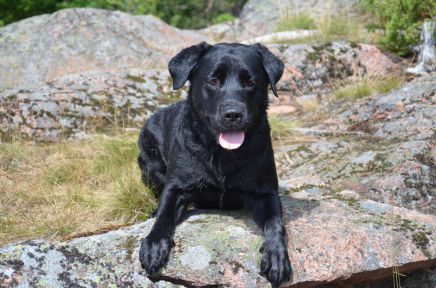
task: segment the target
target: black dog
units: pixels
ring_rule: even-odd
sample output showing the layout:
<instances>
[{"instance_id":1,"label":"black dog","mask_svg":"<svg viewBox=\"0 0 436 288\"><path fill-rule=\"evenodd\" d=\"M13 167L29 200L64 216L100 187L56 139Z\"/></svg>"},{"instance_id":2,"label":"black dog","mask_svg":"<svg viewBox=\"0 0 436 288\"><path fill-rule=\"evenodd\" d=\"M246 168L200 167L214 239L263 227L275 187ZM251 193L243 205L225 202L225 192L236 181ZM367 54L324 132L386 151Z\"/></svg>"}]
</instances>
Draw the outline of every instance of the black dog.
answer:
<instances>
[{"instance_id":1,"label":"black dog","mask_svg":"<svg viewBox=\"0 0 436 288\"><path fill-rule=\"evenodd\" d=\"M261 273L276 287L290 279L291 269L285 241L285 231L282 224L281 203L278 193L278 183L266 111L268 106L268 83L277 97L275 85L283 73L283 63L262 45L222 44L212 45L201 43L182 50L169 63L169 71L172 77L174 90L181 88L188 79L191 83L187 100L179 102L157 112L145 123L139 138L140 154L138 159L144 182L155 189L160 196L155 222L148 236L142 240L140 251L140 260L143 267L149 275L155 274L168 260L176 225L181 219L189 204L193 203L196 208L240 208L244 206L252 210L255 221L263 230L265 237L261 267Z\"/></svg>"}]
</instances>

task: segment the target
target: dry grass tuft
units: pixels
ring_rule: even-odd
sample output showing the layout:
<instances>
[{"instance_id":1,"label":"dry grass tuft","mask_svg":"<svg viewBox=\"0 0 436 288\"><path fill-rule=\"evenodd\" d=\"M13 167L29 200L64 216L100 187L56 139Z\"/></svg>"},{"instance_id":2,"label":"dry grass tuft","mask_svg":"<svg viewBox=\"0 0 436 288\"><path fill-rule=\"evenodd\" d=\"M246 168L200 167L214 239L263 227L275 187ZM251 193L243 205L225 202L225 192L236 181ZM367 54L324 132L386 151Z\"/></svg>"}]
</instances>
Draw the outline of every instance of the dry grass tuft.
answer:
<instances>
[{"instance_id":1,"label":"dry grass tuft","mask_svg":"<svg viewBox=\"0 0 436 288\"><path fill-rule=\"evenodd\" d=\"M366 28L367 23L373 19L371 15L361 13L359 16L360 21L355 21L355 15L353 18L346 14L338 14L337 11L332 11L326 12L324 17L316 19L312 16L308 14L299 14L292 11L296 11L286 3L282 3L281 5L279 17L276 28L276 32L299 30L304 30L308 29L313 30L318 30L318 35L292 40L282 44L297 44L302 43L306 44L323 43L344 40L362 43L376 43L381 36L373 31L369 31Z\"/></svg>"},{"instance_id":2,"label":"dry grass tuft","mask_svg":"<svg viewBox=\"0 0 436 288\"><path fill-rule=\"evenodd\" d=\"M404 81L404 79L399 77L371 77L364 75L366 76L359 76L351 77L339 83L340 87L334 92L334 96L338 99L342 99L353 100L359 99L373 95L378 94L384 94L392 90L399 88Z\"/></svg>"},{"instance_id":3,"label":"dry grass tuft","mask_svg":"<svg viewBox=\"0 0 436 288\"><path fill-rule=\"evenodd\" d=\"M284 138L287 138L293 134L293 130L299 125L296 122L285 117L276 115L270 115L268 118L269 123L271 131L271 136L273 140L280 140Z\"/></svg>"},{"instance_id":4,"label":"dry grass tuft","mask_svg":"<svg viewBox=\"0 0 436 288\"><path fill-rule=\"evenodd\" d=\"M285 12L281 14L277 24L276 31L277 32L285 31L300 30L305 30L316 29L315 21L314 20L310 15L302 14L293 14L288 12L290 11L285 10Z\"/></svg>"},{"instance_id":5,"label":"dry grass tuft","mask_svg":"<svg viewBox=\"0 0 436 288\"><path fill-rule=\"evenodd\" d=\"M136 162L138 151L135 134L122 133L114 137L96 135L89 141L61 143L33 143L15 139L8 142L0 142L0 245L13 241L37 237L58 238L74 233L99 229L106 226L124 224L146 219L157 204L153 194L140 182L140 172Z\"/></svg>"}]
</instances>

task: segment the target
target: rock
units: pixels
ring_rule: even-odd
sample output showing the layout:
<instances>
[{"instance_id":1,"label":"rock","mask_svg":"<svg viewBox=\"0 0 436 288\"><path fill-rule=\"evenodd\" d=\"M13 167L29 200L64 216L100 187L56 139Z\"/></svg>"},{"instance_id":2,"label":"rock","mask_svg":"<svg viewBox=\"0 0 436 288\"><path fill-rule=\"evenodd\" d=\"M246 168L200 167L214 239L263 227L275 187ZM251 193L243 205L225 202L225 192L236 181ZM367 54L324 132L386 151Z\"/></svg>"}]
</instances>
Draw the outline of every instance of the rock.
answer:
<instances>
[{"instance_id":1,"label":"rock","mask_svg":"<svg viewBox=\"0 0 436 288\"><path fill-rule=\"evenodd\" d=\"M320 284L351 285L380 281L392 277L392 267L397 267L400 273L405 274L436 265L436 217L392 206L381 209L370 208L362 202L349 198L343 198L328 190L322 189L315 195L308 190L283 196L285 226L288 232L288 246L294 271L293 280L284 287L313 287ZM65 242L53 242L38 240L11 244L0 249L0 282L3 286L22 287L42 285L46 287L65 287L73 284L88 287L105 287L109 285L143 287L159 287L145 277L137 258L140 239L146 235L154 220L148 221L108 233L70 240ZM158 276L153 277L153 281L164 281L180 285L200 287L211 285L223 285L233 287L267 287L266 280L258 275L260 259L259 249L263 241L260 231L247 213L190 210L190 215L176 230L174 247L168 264ZM160 287L168 287L169 283L159 282Z\"/></svg>"},{"instance_id":2,"label":"rock","mask_svg":"<svg viewBox=\"0 0 436 288\"><path fill-rule=\"evenodd\" d=\"M362 198L377 201L382 203L416 209L426 213L436 214L436 145L435 138L436 116L436 75L432 74L412 81L395 91L355 102L348 109L346 102L329 112L329 118L303 130L308 138L291 145L276 147L275 153L280 178L289 183L299 183L289 188L296 190L307 187L328 187L334 191L349 190L356 191Z\"/></svg>"},{"instance_id":3,"label":"rock","mask_svg":"<svg viewBox=\"0 0 436 288\"><path fill-rule=\"evenodd\" d=\"M273 105L268 108L268 115L274 115L283 114L287 114L296 112L296 108L294 106L288 105Z\"/></svg>"},{"instance_id":4,"label":"rock","mask_svg":"<svg viewBox=\"0 0 436 288\"><path fill-rule=\"evenodd\" d=\"M74 139L86 137L86 132L117 128L138 127L151 112L186 96L186 90L172 91L168 73L164 70L138 68L124 69L120 68L112 70L100 70L66 75L44 84L32 85L35 87L8 89L0 93L0 132L4 134L17 133L31 139L41 141L55 141L61 138ZM290 113L296 109L290 106L290 94L310 94L298 98L299 104L310 110L312 106L318 105L316 93L330 89L330 81L355 74L366 74L370 76L384 75L398 72L398 66L393 63L376 48L368 45L354 46L349 43L336 43L320 46L300 45L281 45L273 44L268 46L285 62L285 74L277 86L281 91L280 106L271 107L271 112ZM282 97L283 92L288 93L288 97ZM370 58L376 59L379 66Z\"/></svg>"},{"instance_id":5,"label":"rock","mask_svg":"<svg viewBox=\"0 0 436 288\"><path fill-rule=\"evenodd\" d=\"M244 6L239 18L240 19L239 24L237 28L241 40L246 40L255 37L274 32L275 28L275 24L277 20L278 16L278 10L275 1L269 0L249 0Z\"/></svg>"},{"instance_id":6,"label":"rock","mask_svg":"<svg viewBox=\"0 0 436 288\"><path fill-rule=\"evenodd\" d=\"M282 17L290 17L302 14L311 16L314 19L321 19L331 17L345 16L352 16L356 14L358 10L358 0L336 0L330 1L314 0L310 1L300 0L287 0L283 1L261 0L249 0L245 5L240 15L240 21L238 27L240 39L244 40L275 32L277 24Z\"/></svg>"},{"instance_id":7,"label":"rock","mask_svg":"<svg viewBox=\"0 0 436 288\"><path fill-rule=\"evenodd\" d=\"M209 26L198 31L204 34L209 38L211 43L228 42L237 42L237 37L238 37L236 28L239 22L239 19L236 19L230 22L217 24Z\"/></svg>"},{"instance_id":8,"label":"rock","mask_svg":"<svg viewBox=\"0 0 436 288\"><path fill-rule=\"evenodd\" d=\"M135 16L120 12L86 8L87 9L65 9L52 14L32 17L6 26L0 29L0 55L9 55L0 59L0 92L6 88L31 88L64 75L96 70L112 70L136 67L149 68L166 67L169 58L185 46L207 40L204 35L193 31L186 31L175 28L152 16Z\"/></svg>"},{"instance_id":9,"label":"rock","mask_svg":"<svg viewBox=\"0 0 436 288\"><path fill-rule=\"evenodd\" d=\"M97 71L64 76L37 88L21 89L10 89L0 93L0 133L7 134L17 134L30 139L40 141L55 141L61 139L74 139L86 137L86 133L91 133L97 130L102 131L119 128L139 127L150 114L160 108L183 98L187 95L185 90L172 91L172 86L168 71L154 70L127 69L110 72Z\"/></svg>"},{"instance_id":10,"label":"rock","mask_svg":"<svg viewBox=\"0 0 436 288\"><path fill-rule=\"evenodd\" d=\"M434 136L434 129L436 126L436 72L427 76L418 78L404 85L399 89L391 92L385 95L373 97L362 101L340 114L339 119L344 124L349 125L349 129L355 131L361 130L370 131L375 137L383 139L392 139L411 140L428 139Z\"/></svg>"},{"instance_id":11,"label":"rock","mask_svg":"<svg viewBox=\"0 0 436 288\"><path fill-rule=\"evenodd\" d=\"M287 45L283 44L271 44L266 46L283 60L285 64L285 68L284 73L278 85L278 90L287 91L294 95L310 94L314 92L320 92L325 93L330 90L332 81L343 79L353 75L372 77L398 76L402 74L402 70L399 64L395 63L382 53L379 49L372 45L343 42L328 43L312 45L306 44Z\"/></svg>"},{"instance_id":12,"label":"rock","mask_svg":"<svg viewBox=\"0 0 436 288\"><path fill-rule=\"evenodd\" d=\"M277 32L264 35L252 38L241 42L241 43L251 45L249 44L262 43L262 44L275 43L286 42L294 40L301 39L307 37L312 37L317 35L319 33L315 30L299 30L295 31L291 31Z\"/></svg>"}]
</instances>

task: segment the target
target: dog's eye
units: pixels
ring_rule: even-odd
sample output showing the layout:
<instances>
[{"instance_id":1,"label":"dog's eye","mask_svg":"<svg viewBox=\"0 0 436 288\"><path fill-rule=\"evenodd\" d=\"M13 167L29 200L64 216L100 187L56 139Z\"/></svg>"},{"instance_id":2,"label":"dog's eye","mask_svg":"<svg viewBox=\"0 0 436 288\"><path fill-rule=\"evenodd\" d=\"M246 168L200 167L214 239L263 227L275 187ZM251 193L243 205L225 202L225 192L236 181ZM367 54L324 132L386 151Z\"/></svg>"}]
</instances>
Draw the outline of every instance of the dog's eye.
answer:
<instances>
[{"instance_id":1,"label":"dog's eye","mask_svg":"<svg viewBox=\"0 0 436 288\"><path fill-rule=\"evenodd\" d=\"M213 78L209 80L208 83L209 85L213 86L217 86L219 82L217 78Z\"/></svg>"},{"instance_id":2,"label":"dog's eye","mask_svg":"<svg viewBox=\"0 0 436 288\"><path fill-rule=\"evenodd\" d=\"M244 81L243 84L244 87L254 87L256 83L252 80L248 80L248 79Z\"/></svg>"},{"instance_id":3,"label":"dog's eye","mask_svg":"<svg viewBox=\"0 0 436 288\"><path fill-rule=\"evenodd\" d=\"M255 82L251 80L248 80L246 84L246 86L251 87L255 86Z\"/></svg>"}]
</instances>

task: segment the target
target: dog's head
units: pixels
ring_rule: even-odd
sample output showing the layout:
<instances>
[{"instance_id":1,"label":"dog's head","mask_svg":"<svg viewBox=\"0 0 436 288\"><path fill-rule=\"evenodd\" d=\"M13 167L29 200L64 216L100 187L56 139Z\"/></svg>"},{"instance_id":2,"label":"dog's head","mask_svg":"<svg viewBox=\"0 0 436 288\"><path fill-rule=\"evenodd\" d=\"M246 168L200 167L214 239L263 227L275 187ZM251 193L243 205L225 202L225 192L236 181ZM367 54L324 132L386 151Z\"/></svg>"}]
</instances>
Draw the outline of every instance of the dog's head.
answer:
<instances>
[{"instance_id":1,"label":"dog's head","mask_svg":"<svg viewBox=\"0 0 436 288\"><path fill-rule=\"evenodd\" d=\"M190 105L200 119L217 138L218 143L225 149L238 149L242 144L246 133L255 127L261 117L266 117L266 111L268 104L267 88L269 83L273 92L277 97L276 84L282 75L284 66L282 61L275 56L266 48L259 44L249 45L224 43L211 45L204 42L184 49L169 61L169 71L173 80L173 89L179 89L189 80L191 84L189 98Z\"/></svg>"}]
</instances>

